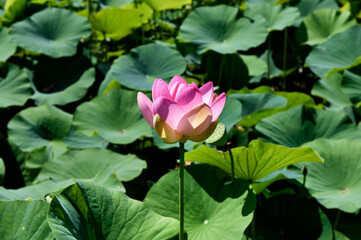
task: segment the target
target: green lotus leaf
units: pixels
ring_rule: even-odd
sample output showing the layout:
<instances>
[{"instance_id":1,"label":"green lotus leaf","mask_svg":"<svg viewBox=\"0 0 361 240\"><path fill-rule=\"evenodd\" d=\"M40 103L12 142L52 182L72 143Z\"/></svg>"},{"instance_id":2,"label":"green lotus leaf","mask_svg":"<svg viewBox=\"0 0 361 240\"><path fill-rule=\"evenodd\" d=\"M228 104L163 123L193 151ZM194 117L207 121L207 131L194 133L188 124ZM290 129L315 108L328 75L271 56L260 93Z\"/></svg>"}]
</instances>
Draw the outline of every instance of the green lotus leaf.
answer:
<instances>
[{"instance_id":1,"label":"green lotus leaf","mask_svg":"<svg viewBox=\"0 0 361 240\"><path fill-rule=\"evenodd\" d=\"M351 68L361 63L361 26L354 26L342 32L335 35L330 38L325 42L319 45L312 50L306 59L306 64L308 64L311 70L319 76L319 77L324 78L328 77L336 72L343 71Z\"/></svg>"},{"instance_id":2,"label":"green lotus leaf","mask_svg":"<svg viewBox=\"0 0 361 240\"><path fill-rule=\"evenodd\" d=\"M47 57L45 57L37 64L32 79L32 86L34 93L32 97L37 105L49 104L54 105L65 105L79 100L85 96L89 87L95 82L95 68L90 68L91 64L85 57L76 57L52 59ZM60 69L59 66L63 66Z\"/></svg>"},{"instance_id":3,"label":"green lotus leaf","mask_svg":"<svg viewBox=\"0 0 361 240\"><path fill-rule=\"evenodd\" d=\"M185 231L187 232L189 240L218 239L222 239L226 240L235 238L235 236L241 237L247 227L251 222L256 205L256 198L246 181L238 179L231 184L225 183L228 178L221 174L213 167L205 165L194 165L186 168L184 182L184 217ZM144 203L152 210L161 215L178 219L178 197L179 195L178 190L179 172L176 170L164 175L150 190L145 198Z\"/></svg>"},{"instance_id":4,"label":"green lotus leaf","mask_svg":"<svg viewBox=\"0 0 361 240\"><path fill-rule=\"evenodd\" d=\"M14 106L16 105L21 106L25 104L25 103L30 97L32 93L30 81L25 71L21 69L15 65L8 65L8 72L5 78L0 78L0 108L5 108L9 106Z\"/></svg>"},{"instance_id":5,"label":"green lotus leaf","mask_svg":"<svg viewBox=\"0 0 361 240\"><path fill-rule=\"evenodd\" d=\"M357 24L356 20L352 18L351 13L346 11L342 12L338 12L334 9L322 9L313 12L304 19L304 23L306 27L307 31L307 36L308 40L307 40L306 44L311 45L315 45L320 44L324 42L332 36L336 34L344 31L353 26Z\"/></svg>"},{"instance_id":6,"label":"green lotus leaf","mask_svg":"<svg viewBox=\"0 0 361 240\"><path fill-rule=\"evenodd\" d=\"M243 55L241 54L239 55L247 67L249 76L259 76L266 73L267 71L267 62L258 57L254 55Z\"/></svg>"},{"instance_id":7,"label":"green lotus leaf","mask_svg":"<svg viewBox=\"0 0 361 240\"><path fill-rule=\"evenodd\" d=\"M337 9L339 8L336 2L332 0L302 0L295 6L299 9L300 13L300 16L303 18L307 16L313 12L319 9L323 9L327 8L332 9Z\"/></svg>"},{"instance_id":8,"label":"green lotus leaf","mask_svg":"<svg viewBox=\"0 0 361 240\"><path fill-rule=\"evenodd\" d=\"M35 199L42 200L47 196L53 193L55 193L61 190L65 187L70 185L74 183L73 179L62 182L56 182L51 180L45 181L42 182L37 184L31 185L17 189L7 189L3 187L0 187L0 200L16 200Z\"/></svg>"},{"instance_id":9,"label":"green lotus leaf","mask_svg":"<svg viewBox=\"0 0 361 240\"><path fill-rule=\"evenodd\" d=\"M161 78L164 80L170 80L173 76L182 74L186 68L186 62L179 52L164 46L156 44L149 44L147 45L143 45L133 49L129 54L120 57L116 60L114 62L107 74L106 78L102 83L99 92L103 92L110 81L114 79L119 83L129 88L146 91L151 91L153 83L156 78Z\"/></svg>"},{"instance_id":10,"label":"green lotus leaf","mask_svg":"<svg viewBox=\"0 0 361 240\"><path fill-rule=\"evenodd\" d=\"M2 239L30 240L36 240L40 239L45 240L51 240L55 238L48 224L47 219L47 212L49 207L49 203L39 200L33 200L31 201L0 201L0 211L1 215L0 222L0 235Z\"/></svg>"},{"instance_id":11,"label":"green lotus leaf","mask_svg":"<svg viewBox=\"0 0 361 240\"><path fill-rule=\"evenodd\" d=\"M257 237L264 239L319 239L323 229L320 213L317 202L311 199L301 196L289 194L282 194L270 198L261 203L257 208L255 219L256 219L256 224L255 228ZM331 240L332 238L332 231L331 233Z\"/></svg>"},{"instance_id":12,"label":"green lotus leaf","mask_svg":"<svg viewBox=\"0 0 361 240\"><path fill-rule=\"evenodd\" d=\"M4 8L5 12L3 16L1 16L0 20L0 24L5 25L9 25L13 22L17 20L24 15L27 5L27 0L6 0L5 3Z\"/></svg>"},{"instance_id":13,"label":"green lotus leaf","mask_svg":"<svg viewBox=\"0 0 361 240\"><path fill-rule=\"evenodd\" d=\"M242 105L240 101L231 97L227 96L225 105L223 110L220 116L219 117L219 122L223 123L225 126L228 133L232 127L242 118Z\"/></svg>"},{"instance_id":14,"label":"green lotus leaf","mask_svg":"<svg viewBox=\"0 0 361 240\"><path fill-rule=\"evenodd\" d=\"M151 7L157 11L160 11L172 9L182 9L184 5L188 5L192 4L192 0L145 0L145 2L151 6Z\"/></svg>"},{"instance_id":15,"label":"green lotus leaf","mask_svg":"<svg viewBox=\"0 0 361 240\"><path fill-rule=\"evenodd\" d=\"M307 108L303 106L297 106L287 111L278 113L262 120L256 125L256 130L263 135L262 139L276 144L280 144L289 147L297 147L314 140L318 138L337 139L341 139L346 138L361 141L361 132L345 113L327 110L316 110L311 108Z\"/></svg>"},{"instance_id":16,"label":"green lotus leaf","mask_svg":"<svg viewBox=\"0 0 361 240\"><path fill-rule=\"evenodd\" d=\"M234 159L234 173L236 177L254 182L259 180L271 173L279 169L298 162L310 161L311 162L324 162L310 147L288 148L283 146L262 142L258 140L252 140L250 143L248 148L244 147L239 147L231 149ZM224 153L213 149L204 145L192 151L185 154L185 161L191 161L207 163L223 170L228 173L231 173L231 159L229 153Z\"/></svg>"},{"instance_id":17,"label":"green lotus leaf","mask_svg":"<svg viewBox=\"0 0 361 240\"><path fill-rule=\"evenodd\" d=\"M336 107L343 108L354 105L358 106L361 101L361 89L360 85L361 81L361 76L357 74L350 71L345 71L343 75L336 73L325 79L320 80L313 86L311 94L325 98L329 102Z\"/></svg>"},{"instance_id":18,"label":"green lotus leaf","mask_svg":"<svg viewBox=\"0 0 361 240\"><path fill-rule=\"evenodd\" d=\"M46 8L43 10L36 13L24 20L13 24L10 30L10 34L14 42L25 49L31 51L44 54L51 57L56 58L75 55L79 39L90 35L90 25L86 18L79 16L68 10L57 8Z\"/></svg>"},{"instance_id":19,"label":"green lotus leaf","mask_svg":"<svg viewBox=\"0 0 361 240\"><path fill-rule=\"evenodd\" d=\"M69 185L68 179L75 179L91 180L93 181L103 185L103 186L117 190L124 190L124 188L121 181L129 181L138 176L146 166L145 162L139 159L134 155L124 155L116 153L106 149L93 149L89 148L82 150L75 150L69 151L57 158L46 162L42 167L40 172L35 181L36 182L42 181L50 178L57 182L66 182L65 187Z\"/></svg>"},{"instance_id":20,"label":"green lotus leaf","mask_svg":"<svg viewBox=\"0 0 361 240\"><path fill-rule=\"evenodd\" d=\"M152 19L154 11L149 5L144 2L135 4L135 3L133 0L132 2L121 7L123 9L134 9L140 12L141 12L142 19L142 23L145 24L147 24L148 23L150 19Z\"/></svg>"},{"instance_id":21,"label":"green lotus leaf","mask_svg":"<svg viewBox=\"0 0 361 240\"><path fill-rule=\"evenodd\" d=\"M76 110L74 116L74 123L77 132L79 132L89 136L99 135L111 143L124 144L130 143L143 136L152 136L151 128L145 120L139 110L137 102L137 93L129 91L117 89L113 89L107 94L98 96L89 102L86 102L80 105Z\"/></svg>"},{"instance_id":22,"label":"green lotus leaf","mask_svg":"<svg viewBox=\"0 0 361 240\"><path fill-rule=\"evenodd\" d=\"M272 31L277 30L279 31L294 24L299 16L299 10L294 7L290 7L282 8L282 5L276 5L270 1L270 2L265 1L264 3L249 8L244 12L245 16L252 17L258 15L262 16L266 20L266 24L268 31Z\"/></svg>"},{"instance_id":23,"label":"green lotus leaf","mask_svg":"<svg viewBox=\"0 0 361 240\"><path fill-rule=\"evenodd\" d=\"M8 133L9 139L23 151L27 152L45 146L51 147L56 157L66 151L66 147L62 139L67 136L71 128L72 120L72 115L61 110L53 106L44 105L39 107L31 107L24 110L11 119L8 125Z\"/></svg>"},{"instance_id":24,"label":"green lotus leaf","mask_svg":"<svg viewBox=\"0 0 361 240\"><path fill-rule=\"evenodd\" d=\"M361 148L361 143L347 139L337 140L320 139L306 144L311 147L325 160L324 164L314 163L303 163L296 166L301 167L306 166L308 171L305 185L313 197L314 197L325 207L331 209L336 208L346 212L352 213L355 212L361 208L361 178L359 173L361 168L360 162Z\"/></svg>"},{"instance_id":25,"label":"green lotus leaf","mask_svg":"<svg viewBox=\"0 0 361 240\"><path fill-rule=\"evenodd\" d=\"M249 109L247 112L251 115L242 114L244 118L237 123L246 127L250 127L258 123L262 119L270 116L278 112L284 111L298 105L315 106L314 100L306 94L297 92L282 92L272 91L269 87L265 86L261 86L253 90L248 90L247 88L237 91L231 91L229 92L240 93L242 94L235 94L235 99L241 100L241 102L247 102L252 101L252 99L245 99L244 95L249 95L256 94L253 97L253 102L257 103L258 100L260 104L259 106L253 109ZM268 96L267 93L275 96L282 97L287 99L287 104L282 107L281 108L282 102L280 98L275 98L279 100L278 103L274 103L266 101L263 102L261 101L263 97ZM270 104L274 106L278 105L280 107L270 108ZM233 98L231 93L230 98Z\"/></svg>"},{"instance_id":26,"label":"green lotus leaf","mask_svg":"<svg viewBox=\"0 0 361 240\"><path fill-rule=\"evenodd\" d=\"M0 28L0 62L4 62L15 53L17 45L16 47L16 45L12 40L9 34L8 35L8 30L5 28Z\"/></svg>"},{"instance_id":27,"label":"green lotus leaf","mask_svg":"<svg viewBox=\"0 0 361 240\"><path fill-rule=\"evenodd\" d=\"M142 11L135 9L126 9L115 7L111 7L109 8L105 8L96 13L92 14L90 20L91 18L91 25L95 30L100 32L100 37L102 33L107 37L115 40L119 40L132 33L134 28L135 29L141 26L143 22L143 15Z\"/></svg>"},{"instance_id":28,"label":"green lotus leaf","mask_svg":"<svg viewBox=\"0 0 361 240\"><path fill-rule=\"evenodd\" d=\"M236 51L241 50L245 51L250 48L258 46L265 41L268 34L265 19L259 16L255 16L251 19L247 18L238 18L237 16L239 12L237 8L224 5L217 5L219 6L207 7L199 7L192 11L183 22L180 28L181 32L179 37L186 41L190 41L197 46L199 54L211 50L223 54L235 53ZM212 19L208 17L212 15Z\"/></svg>"},{"instance_id":29,"label":"green lotus leaf","mask_svg":"<svg viewBox=\"0 0 361 240\"><path fill-rule=\"evenodd\" d=\"M256 124L260 120L266 116L268 116L270 111L274 113L275 109L284 107L287 103L287 99L283 97L268 93L251 93L247 94L232 94L228 97L239 100L242 104L242 120L238 122L238 124L245 127L249 127Z\"/></svg>"},{"instance_id":30,"label":"green lotus leaf","mask_svg":"<svg viewBox=\"0 0 361 240\"><path fill-rule=\"evenodd\" d=\"M178 221L174 219L160 216L149 209L141 202L129 198L122 192L111 190L90 182L82 181L77 180L75 184L67 188L59 195L55 195L51 202L48 214L48 221L54 235L58 239L152 239L156 240L171 239L177 236L178 232Z\"/></svg>"}]
</instances>

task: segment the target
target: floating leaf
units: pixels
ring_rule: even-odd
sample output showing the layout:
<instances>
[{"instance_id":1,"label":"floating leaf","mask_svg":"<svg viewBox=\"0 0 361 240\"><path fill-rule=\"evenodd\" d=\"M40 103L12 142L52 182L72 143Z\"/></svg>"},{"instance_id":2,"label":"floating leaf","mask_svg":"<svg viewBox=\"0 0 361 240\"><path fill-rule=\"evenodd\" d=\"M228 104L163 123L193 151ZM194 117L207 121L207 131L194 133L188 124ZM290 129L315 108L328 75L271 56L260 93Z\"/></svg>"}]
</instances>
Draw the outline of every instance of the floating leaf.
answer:
<instances>
[{"instance_id":1,"label":"floating leaf","mask_svg":"<svg viewBox=\"0 0 361 240\"><path fill-rule=\"evenodd\" d=\"M74 124L77 131L86 135L91 136L97 134L112 143L123 144L128 144L143 136L152 136L151 129L149 125L144 119L139 110L137 102L137 93L129 91L117 89L113 89L107 94L98 96L91 101L81 104L77 109L74 115Z\"/></svg>"},{"instance_id":2,"label":"floating leaf","mask_svg":"<svg viewBox=\"0 0 361 240\"><path fill-rule=\"evenodd\" d=\"M192 11L183 22L180 28L181 32L179 37L187 41L190 41L198 47L198 52L203 53L209 50L212 50L222 54L234 53L239 50L245 51L252 47L256 47L265 41L267 34L266 21L261 17L256 15L253 19L243 18L237 18L238 9L236 8L224 5L219 5L212 7L199 7ZM212 19L208 17L212 15Z\"/></svg>"},{"instance_id":3,"label":"floating leaf","mask_svg":"<svg viewBox=\"0 0 361 240\"><path fill-rule=\"evenodd\" d=\"M5 78L0 78L0 108L5 108L9 106L12 106L16 105L20 106L24 105L26 101L30 98L31 94L32 94L30 81L25 71L21 69L15 65L8 65L8 72Z\"/></svg>"},{"instance_id":4,"label":"floating leaf","mask_svg":"<svg viewBox=\"0 0 361 240\"><path fill-rule=\"evenodd\" d=\"M245 181L239 179L230 184L225 184L226 179L224 175L219 174L215 168L205 165L197 165L186 168L184 182L184 215L185 232L186 230L189 240L195 239L200 240L205 239L234 239L235 235L241 237L246 227L251 223L253 212L255 210L256 200L255 196L249 188L249 184ZM169 173L162 177L149 191L144 201L147 206L160 215L178 219L179 206L178 201L178 187L179 175L178 170Z\"/></svg>"},{"instance_id":5,"label":"floating leaf","mask_svg":"<svg viewBox=\"0 0 361 240\"><path fill-rule=\"evenodd\" d=\"M314 48L310 53L306 59L306 64L308 64L311 70L315 73L322 78L327 77L333 74L333 73L349 69L361 63L361 26L354 26L341 33L336 34L320 45Z\"/></svg>"},{"instance_id":6,"label":"floating leaf","mask_svg":"<svg viewBox=\"0 0 361 240\"><path fill-rule=\"evenodd\" d=\"M88 182L76 180L77 183L64 190L61 195L56 195L51 202L48 217L49 224L54 234L57 239L153 239L158 240L169 239L176 236L178 232L178 221L171 218L162 217L150 210L141 202L128 198L125 194L118 191L110 190L99 185Z\"/></svg>"},{"instance_id":7,"label":"floating leaf","mask_svg":"<svg viewBox=\"0 0 361 240\"><path fill-rule=\"evenodd\" d=\"M15 53L17 45L16 47L16 45L12 40L9 34L8 35L8 30L5 28L0 28L0 62L4 62L11 56Z\"/></svg>"},{"instance_id":8,"label":"floating leaf","mask_svg":"<svg viewBox=\"0 0 361 240\"><path fill-rule=\"evenodd\" d=\"M308 171L306 182L306 187L315 198L325 207L331 209L336 208L346 212L352 213L355 212L361 208L361 177L359 173L361 170L360 160L361 152L361 143L347 139L337 140L320 139L306 144L311 147L325 160L324 164L314 163L303 163L296 166L301 167L306 166Z\"/></svg>"},{"instance_id":9,"label":"floating leaf","mask_svg":"<svg viewBox=\"0 0 361 240\"><path fill-rule=\"evenodd\" d=\"M65 112L53 106L44 105L39 107L31 107L24 110L11 119L8 125L8 134L11 141L23 151L27 152L45 146L51 147L56 157L67 150L62 140L63 138L67 136L71 128L72 115Z\"/></svg>"},{"instance_id":10,"label":"floating leaf","mask_svg":"<svg viewBox=\"0 0 361 240\"><path fill-rule=\"evenodd\" d=\"M46 216L49 206L47 202L39 200L33 200L31 201L0 201L0 211L1 215L0 222L0 235L2 239L30 240L36 240L40 239L45 240L51 240L55 238L48 224Z\"/></svg>"},{"instance_id":11,"label":"floating leaf","mask_svg":"<svg viewBox=\"0 0 361 240\"><path fill-rule=\"evenodd\" d=\"M299 9L292 7L282 8L282 5L276 5L271 2L264 2L264 3L252 7L248 9L244 12L245 16L252 17L258 15L262 16L266 21L266 25L269 31L278 30L282 30L287 27L291 26L297 19L299 16Z\"/></svg>"},{"instance_id":12,"label":"floating leaf","mask_svg":"<svg viewBox=\"0 0 361 240\"><path fill-rule=\"evenodd\" d=\"M304 19L304 23L306 27L308 40L307 40L306 44L311 45L315 45L320 44L324 42L332 36L336 34L344 31L358 23L352 17L350 12L338 12L334 9L322 9L313 12Z\"/></svg>"},{"instance_id":13,"label":"floating leaf","mask_svg":"<svg viewBox=\"0 0 361 240\"><path fill-rule=\"evenodd\" d=\"M192 0L145 0L145 2L151 6L151 7L157 11L160 11L172 9L179 9L183 8L184 5L188 5L192 4Z\"/></svg>"},{"instance_id":14,"label":"floating leaf","mask_svg":"<svg viewBox=\"0 0 361 240\"><path fill-rule=\"evenodd\" d=\"M270 117L261 120L256 126L256 130L261 133L264 139L270 142L283 145L289 147L297 147L314 140L318 138L337 139L341 139L346 138L361 141L361 130L357 129L356 125L352 123L350 118L341 112L325 110L317 110L310 108L306 108L302 106L297 106L287 111L278 113Z\"/></svg>"},{"instance_id":15,"label":"floating leaf","mask_svg":"<svg viewBox=\"0 0 361 240\"><path fill-rule=\"evenodd\" d=\"M91 149L89 148L84 150L75 150L69 151L57 158L56 159L47 161L43 166L36 180L37 181L41 181L45 179L51 179L57 182L62 182L67 181L65 187L69 185L67 180L72 179L92 180L93 181L103 185L103 186L117 190L124 190L124 188L121 181L129 181L138 176L146 166L145 162L139 159L134 155L124 155L116 153L106 149Z\"/></svg>"},{"instance_id":16,"label":"floating leaf","mask_svg":"<svg viewBox=\"0 0 361 240\"><path fill-rule=\"evenodd\" d=\"M231 149L234 159L234 173L236 177L254 182L279 169L292 164L305 161L322 162L324 161L309 147L289 148L283 146L262 142L258 140L252 140L250 143L248 148L244 147L239 147ZM228 153L223 154L222 152L215 150L204 145L192 151L185 154L185 161L193 161L206 163L220 168L226 172L231 174L231 160Z\"/></svg>"},{"instance_id":17,"label":"floating leaf","mask_svg":"<svg viewBox=\"0 0 361 240\"><path fill-rule=\"evenodd\" d=\"M91 15L91 21L92 27L96 30L100 32L100 38L102 33L107 37L115 40L119 40L132 33L133 29L137 28L141 26L143 21L142 15L144 14L140 11L135 9L126 9L115 7L112 7L103 9L98 12Z\"/></svg>"},{"instance_id":18,"label":"floating leaf","mask_svg":"<svg viewBox=\"0 0 361 240\"><path fill-rule=\"evenodd\" d=\"M15 43L27 50L35 52L42 53L51 57L56 58L75 55L78 42L80 38L90 35L90 26L86 18L79 16L68 10L57 8L47 8L34 14L30 17L20 22L13 24L11 28L10 33Z\"/></svg>"},{"instance_id":19,"label":"floating leaf","mask_svg":"<svg viewBox=\"0 0 361 240\"><path fill-rule=\"evenodd\" d=\"M110 70L108 71L106 79L102 84L101 89L104 91L109 82L114 79L121 84L129 88L146 91L151 91L153 83L156 78L161 78L164 80L170 80L173 76L182 74L186 68L186 63L184 58L176 51L167 47L157 44L146 44L133 49L130 54L122 56L115 60Z\"/></svg>"}]
</instances>

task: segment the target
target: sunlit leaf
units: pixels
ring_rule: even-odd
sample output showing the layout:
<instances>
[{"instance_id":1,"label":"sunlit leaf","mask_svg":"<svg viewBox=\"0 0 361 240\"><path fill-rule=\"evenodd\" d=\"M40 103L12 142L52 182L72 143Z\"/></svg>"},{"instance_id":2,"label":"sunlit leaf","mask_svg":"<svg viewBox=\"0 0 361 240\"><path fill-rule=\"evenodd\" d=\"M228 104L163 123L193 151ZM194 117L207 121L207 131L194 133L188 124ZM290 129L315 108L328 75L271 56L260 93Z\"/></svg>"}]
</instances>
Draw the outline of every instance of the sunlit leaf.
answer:
<instances>
[{"instance_id":1,"label":"sunlit leaf","mask_svg":"<svg viewBox=\"0 0 361 240\"><path fill-rule=\"evenodd\" d=\"M256 140L250 141L249 148L243 147L231 148L234 160L234 171L236 177L254 182L279 169L292 164L305 161L318 162L324 161L309 147L289 148L283 146L261 142L262 141ZM193 151L185 153L185 161L193 161L206 163L220 168L228 173L231 173L231 159L228 152L224 153L202 145L202 146Z\"/></svg>"},{"instance_id":2,"label":"sunlit leaf","mask_svg":"<svg viewBox=\"0 0 361 240\"><path fill-rule=\"evenodd\" d=\"M188 5L192 3L192 0L145 0L145 2L151 6L151 7L157 11L161 11L171 9L181 9L184 5Z\"/></svg>"}]
</instances>

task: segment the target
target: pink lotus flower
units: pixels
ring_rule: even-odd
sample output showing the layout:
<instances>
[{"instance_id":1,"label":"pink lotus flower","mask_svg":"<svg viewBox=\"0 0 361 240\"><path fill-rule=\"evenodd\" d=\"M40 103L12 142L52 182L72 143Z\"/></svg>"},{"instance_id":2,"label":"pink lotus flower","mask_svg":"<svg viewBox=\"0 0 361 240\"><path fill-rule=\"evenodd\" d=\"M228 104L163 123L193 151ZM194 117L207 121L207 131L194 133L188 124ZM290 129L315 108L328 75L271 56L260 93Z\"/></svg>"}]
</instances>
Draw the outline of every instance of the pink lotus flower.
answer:
<instances>
[{"instance_id":1,"label":"pink lotus flower","mask_svg":"<svg viewBox=\"0 0 361 240\"><path fill-rule=\"evenodd\" d=\"M178 141L183 143L189 140L199 142L208 138L213 132L218 122L218 118L222 111L226 100L225 92L218 96L214 91L212 82L209 82L199 88L195 83L189 84L180 76L176 76L170 81L169 85L161 79L156 79L153 84L152 91L153 102L143 93L139 92L137 97L140 110L147 122L153 127L165 143L174 143Z\"/></svg>"}]
</instances>

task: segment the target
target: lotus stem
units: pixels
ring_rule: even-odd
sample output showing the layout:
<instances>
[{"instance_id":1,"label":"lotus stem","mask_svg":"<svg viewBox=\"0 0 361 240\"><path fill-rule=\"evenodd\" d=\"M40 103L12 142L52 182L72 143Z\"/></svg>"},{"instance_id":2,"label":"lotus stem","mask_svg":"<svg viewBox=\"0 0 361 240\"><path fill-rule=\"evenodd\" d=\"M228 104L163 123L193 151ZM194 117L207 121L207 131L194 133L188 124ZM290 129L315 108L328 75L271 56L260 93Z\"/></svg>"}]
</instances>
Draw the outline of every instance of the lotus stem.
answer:
<instances>
[{"instance_id":1,"label":"lotus stem","mask_svg":"<svg viewBox=\"0 0 361 240\"><path fill-rule=\"evenodd\" d=\"M180 158L179 177L179 224L180 222L179 240L184 240L184 143L181 143L180 141Z\"/></svg>"},{"instance_id":2,"label":"lotus stem","mask_svg":"<svg viewBox=\"0 0 361 240\"><path fill-rule=\"evenodd\" d=\"M284 92L286 89L286 72L287 56L287 42L288 34L288 30L289 29L285 28L284 35L284 41L283 58L283 87L282 85Z\"/></svg>"},{"instance_id":3,"label":"lotus stem","mask_svg":"<svg viewBox=\"0 0 361 240\"><path fill-rule=\"evenodd\" d=\"M231 170L232 178L232 182L234 182L234 160L233 155L231 151L231 148L228 148L229 156L230 154L231 166Z\"/></svg>"},{"instance_id":4,"label":"lotus stem","mask_svg":"<svg viewBox=\"0 0 361 240\"><path fill-rule=\"evenodd\" d=\"M335 235L335 231L337 227L340 217L341 213L341 211L342 210L338 209L335 220L334 219L333 230L333 239L336 239Z\"/></svg>"},{"instance_id":5,"label":"lotus stem","mask_svg":"<svg viewBox=\"0 0 361 240\"><path fill-rule=\"evenodd\" d=\"M267 57L267 80L270 80L270 69L271 53L271 37L269 34L268 38L267 43L268 41Z\"/></svg>"}]
</instances>

